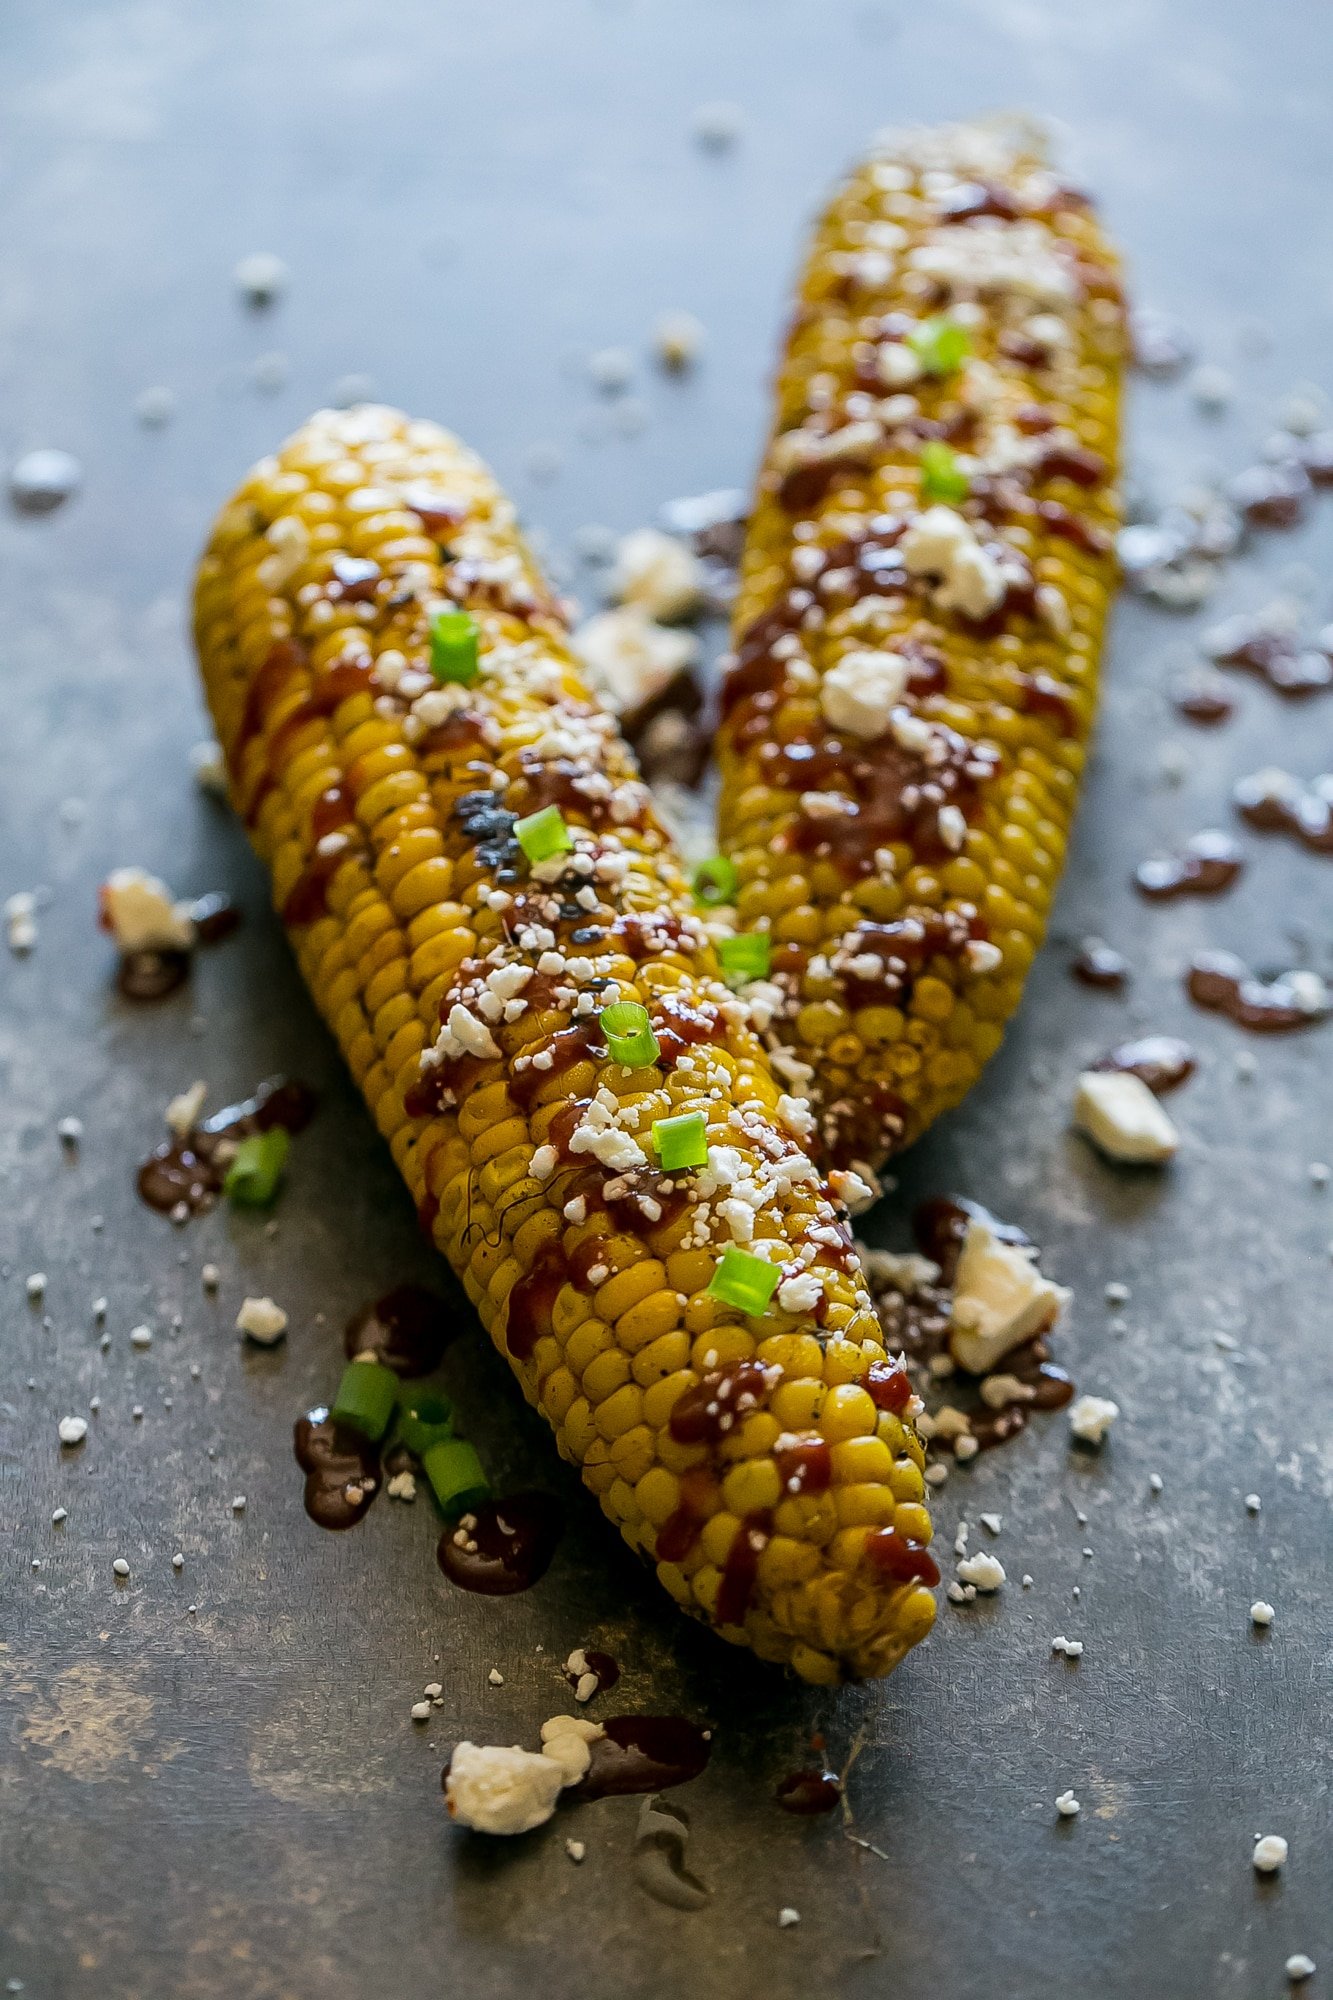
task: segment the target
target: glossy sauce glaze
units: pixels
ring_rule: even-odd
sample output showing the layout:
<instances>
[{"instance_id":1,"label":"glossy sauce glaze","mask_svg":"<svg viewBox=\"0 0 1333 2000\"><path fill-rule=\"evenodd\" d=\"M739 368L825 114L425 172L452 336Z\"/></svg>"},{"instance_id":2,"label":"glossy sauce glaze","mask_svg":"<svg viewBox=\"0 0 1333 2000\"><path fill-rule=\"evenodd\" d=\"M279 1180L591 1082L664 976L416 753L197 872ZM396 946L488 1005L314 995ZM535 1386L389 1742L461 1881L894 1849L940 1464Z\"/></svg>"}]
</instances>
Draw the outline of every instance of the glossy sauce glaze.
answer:
<instances>
[{"instance_id":1,"label":"glossy sauce glaze","mask_svg":"<svg viewBox=\"0 0 1333 2000\"><path fill-rule=\"evenodd\" d=\"M1251 826L1264 832L1280 832L1295 838L1311 852L1333 856L1333 778L1321 777L1308 791L1294 781L1286 787L1271 785L1261 772L1240 780L1233 789L1233 801L1240 816Z\"/></svg>"},{"instance_id":2,"label":"glossy sauce glaze","mask_svg":"<svg viewBox=\"0 0 1333 2000\"><path fill-rule=\"evenodd\" d=\"M1305 995L1294 982L1300 975L1285 972L1270 980L1260 980L1240 958L1223 950L1197 953L1185 976L1186 991L1194 1002L1207 1010L1225 1013L1232 1021L1257 1033L1289 1032L1312 1026L1326 1016L1327 1004L1302 1004Z\"/></svg>"},{"instance_id":3,"label":"glossy sauce glaze","mask_svg":"<svg viewBox=\"0 0 1333 2000\"><path fill-rule=\"evenodd\" d=\"M1135 871L1135 886L1144 897L1153 900L1165 900L1186 894L1217 895L1228 889L1239 879L1244 867L1243 855L1237 843L1225 832L1206 830L1191 837L1179 854L1144 861Z\"/></svg>"},{"instance_id":4,"label":"glossy sauce glaze","mask_svg":"<svg viewBox=\"0 0 1333 2000\"><path fill-rule=\"evenodd\" d=\"M313 1116L317 1101L314 1091L299 1081L273 1078L260 1085L251 1098L221 1109L182 1135L161 1144L138 1168L137 1189L144 1203L168 1214L183 1204L187 1212L197 1215L211 1207L221 1192L236 1144L245 1137L279 1128L293 1135L303 1130Z\"/></svg>"},{"instance_id":5,"label":"glossy sauce glaze","mask_svg":"<svg viewBox=\"0 0 1333 2000\"><path fill-rule=\"evenodd\" d=\"M351 1527L362 1519L380 1489L379 1447L355 1430L332 1421L326 1407L317 1407L298 1419L294 1428L294 1456L306 1474L304 1500L307 1514L320 1526L337 1532Z\"/></svg>"},{"instance_id":6,"label":"glossy sauce glaze","mask_svg":"<svg viewBox=\"0 0 1333 2000\"><path fill-rule=\"evenodd\" d=\"M424 1288L409 1284L396 1287L354 1315L346 1324L344 1350L349 1360L368 1352L405 1380L429 1374L438 1366L445 1349L460 1329L444 1301Z\"/></svg>"},{"instance_id":7,"label":"glossy sauce glaze","mask_svg":"<svg viewBox=\"0 0 1333 2000\"><path fill-rule=\"evenodd\" d=\"M1070 963L1069 972L1080 983L1090 988L1112 992L1122 992L1130 980L1131 970L1129 961L1112 947L1098 939L1087 939Z\"/></svg>"},{"instance_id":8,"label":"glossy sauce glaze","mask_svg":"<svg viewBox=\"0 0 1333 2000\"><path fill-rule=\"evenodd\" d=\"M1259 620L1240 616L1225 621L1214 631L1208 642L1209 653L1217 665L1239 667L1264 680L1274 691L1289 698L1301 699L1333 687L1333 662L1325 651L1303 645L1293 629L1268 625Z\"/></svg>"},{"instance_id":9,"label":"glossy sauce glaze","mask_svg":"<svg viewBox=\"0 0 1333 2000\"><path fill-rule=\"evenodd\" d=\"M590 1745L590 1766L584 1777L568 1794L573 1799L591 1799L664 1790L691 1780L706 1768L711 1750L708 1732L682 1716L626 1716L612 1717L603 1724L604 1737Z\"/></svg>"},{"instance_id":10,"label":"glossy sauce glaze","mask_svg":"<svg viewBox=\"0 0 1333 2000\"><path fill-rule=\"evenodd\" d=\"M155 1002L178 990L188 980L193 960L193 949L174 948L136 950L120 954L115 983L122 997L137 1002ZM242 922L242 913L225 892L214 891L195 900L188 911L195 928L195 947L216 945L232 934Z\"/></svg>"},{"instance_id":11,"label":"glossy sauce glaze","mask_svg":"<svg viewBox=\"0 0 1333 2000\"><path fill-rule=\"evenodd\" d=\"M1135 1074L1157 1095L1163 1094L1180 1086L1193 1074L1197 1066L1197 1058L1190 1044L1178 1038L1165 1035L1154 1035L1122 1043L1090 1066L1095 1071Z\"/></svg>"},{"instance_id":12,"label":"glossy sauce glaze","mask_svg":"<svg viewBox=\"0 0 1333 2000\"><path fill-rule=\"evenodd\" d=\"M458 1587L474 1593L493 1596L515 1594L532 1586L545 1574L557 1546L562 1525L558 1504L550 1494L524 1491L501 1500L489 1500L442 1532L436 1556L443 1574Z\"/></svg>"},{"instance_id":13,"label":"glossy sauce glaze","mask_svg":"<svg viewBox=\"0 0 1333 2000\"><path fill-rule=\"evenodd\" d=\"M843 1793L841 1780L833 1770L812 1767L793 1771L780 1780L775 1791L776 1802L784 1811L797 1816L815 1816L833 1811L840 1803Z\"/></svg>"}]
</instances>

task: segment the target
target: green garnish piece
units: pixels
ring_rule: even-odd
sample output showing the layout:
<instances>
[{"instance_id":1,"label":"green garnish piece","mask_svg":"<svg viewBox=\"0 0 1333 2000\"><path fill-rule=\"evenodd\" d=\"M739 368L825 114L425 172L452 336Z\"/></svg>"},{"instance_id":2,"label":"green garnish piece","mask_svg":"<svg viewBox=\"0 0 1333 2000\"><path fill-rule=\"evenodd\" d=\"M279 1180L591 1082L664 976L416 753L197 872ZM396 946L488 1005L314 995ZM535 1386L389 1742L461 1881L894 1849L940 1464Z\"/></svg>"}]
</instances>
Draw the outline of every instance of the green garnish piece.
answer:
<instances>
[{"instance_id":1,"label":"green garnish piece","mask_svg":"<svg viewBox=\"0 0 1333 2000\"><path fill-rule=\"evenodd\" d=\"M956 503L966 499L970 489L969 477L961 470L954 450L941 440L930 440L923 445L921 453L921 489L924 498L929 501Z\"/></svg>"},{"instance_id":2,"label":"green garnish piece","mask_svg":"<svg viewBox=\"0 0 1333 2000\"><path fill-rule=\"evenodd\" d=\"M717 1265L705 1293L754 1317L763 1316L782 1275L778 1267L750 1253L728 1246Z\"/></svg>"},{"instance_id":3,"label":"green garnish piece","mask_svg":"<svg viewBox=\"0 0 1333 2000\"><path fill-rule=\"evenodd\" d=\"M734 902L738 885L738 872L735 865L729 858L720 856L703 861L696 867L692 879L692 888L695 901L706 907L716 907Z\"/></svg>"},{"instance_id":4,"label":"green garnish piece","mask_svg":"<svg viewBox=\"0 0 1333 2000\"><path fill-rule=\"evenodd\" d=\"M281 1181L290 1145L289 1133L280 1126L267 1131L250 1135L240 1140L225 1176L223 1187L228 1200L237 1206L262 1207L270 1205L275 1198Z\"/></svg>"},{"instance_id":5,"label":"green garnish piece","mask_svg":"<svg viewBox=\"0 0 1333 2000\"><path fill-rule=\"evenodd\" d=\"M611 1059L629 1068L645 1067L656 1062L660 1053L658 1041L653 1032L647 1009L637 1002L620 1002L601 1010L599 1024L606 1037Z\"/></svg>"},{"instance_id":6,"label":"green garnish piece","mask_svg":"<svg viewBox=\"0 0 1333 2000\"><path fill-rule=\"evenodd\" d=\"M718 940L717 951L724 975L729 980L747 981L768 977L772 961L772 942L767 932L743 932Z\"/></svg>"},{"instance_id":7,"label":"green garnish piece","mask_svg":"<svg viewBox=\"0 0 1333 2000\"><path fill-rule=\"evenodd\" d=\"M439 684L452 683L469 686L479 677L478 654L479 630L471 615L461 609L437 612L430 622L431 668L435 679Z\"/></svg>"},{"instance_id":8,"label":"green garnish piece","mask_svg":"<svg viewBox=\"0 0 1333 2000\"><path fill-rule=\"evenodd\" d=\"M436 1444L453 1438L452 1407L448 1400L432 1393L404 1397L400 1401L396 1439L419 1459L424 1461L425 1453Z\"/></svg>"},{"instance_id":9,"label":"green garnish piece","mask_svg":"<svg viewBox=\"0 0 1333 2000\"><path fill-rule=\"evenodd\" d=\"M515 822L513 832L522 850L531 863L539 863L571 849L574 844L572 835L558 807L551 805Z\"/></svg>"},{"instance_id":10,"label":"green garnish piece","mask_svg":"<svg viewBox=\"0 0 1333 2000\"><path fill-rule=\"evenodd\" d=\"M378 1361L358 1359L349 1364L344 1370L330 1414L333 1421L349 1427L376 1442L384 1436L397 1406L399 1382L393 1371Z\"/></svg>"},{"instance_id":11,"label":"green garnish piece","mask_svg":"<svg viewBox=\"0 0 1333 2000\"><path fill-rule=\"evenodd\" d=\"M656 1121L652 1124L652 1136L662 1171L667 1173L706 1165L708 1157L706 1121L703 1112L691 1112Z\"/></svg>"},{"instance_id":12,"label":"green garnish piece","mask_svg":"<svg viewBox=\"0 0 1333 2000\"><path fill-rule=\"evenodd\" d=\"M942 314L923 321L908 335L906 343L913 351L924 372L931 376L944 376L956 372L971 350L971 340L962 324Z\"/></svg>"},{"instance_id":13,"label":"green garnish piece","mask_svg":"<svg viewBox=\"0 0 1333 2000\"><path fill-rule=\"evenodd\" d=\"M422 1465L442 1512L451 1520L473 1510L490 1497L490 1489L479 1459L472 1445L463 1439L452 1438L436 1441L423 1454Z\"/></svg>"}]
</instances>

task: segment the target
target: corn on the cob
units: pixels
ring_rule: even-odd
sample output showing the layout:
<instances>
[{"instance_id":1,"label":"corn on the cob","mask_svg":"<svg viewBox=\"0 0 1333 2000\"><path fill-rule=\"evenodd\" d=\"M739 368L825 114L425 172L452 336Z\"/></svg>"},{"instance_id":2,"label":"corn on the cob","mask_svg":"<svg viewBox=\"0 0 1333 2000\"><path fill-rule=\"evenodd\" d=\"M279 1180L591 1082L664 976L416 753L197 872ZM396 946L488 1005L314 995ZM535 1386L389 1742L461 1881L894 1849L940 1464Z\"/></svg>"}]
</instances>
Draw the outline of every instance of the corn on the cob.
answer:
<instances>
[{"instance_id":1,"label":"corn on the cob","mask_svg":"<svg viewBox=\"0 0 1333 2000\"><path fill-rule=\"evenodd\" d=\"M721 732L723 848L740 871L739 923L771 929L777 1036L812 1070L825 1158L875 1167L964 1094L998 1044L1040 940L1063 853L1093 711L1101 631L1113 580L1119 380L1125 321L1115 261L1084 200L1053 178L1030 131L999 122L891 137L845 184L817 228L778 385L776 418L744 556Z\"/></svg>"},{"instance_id":2,"label":"corn on the cob","mask_svg":"<svg viewBox=\"0 0 1333 2000\"><path fill-rule=\"evenodd\" d=\"M196 586L197 646L237 805L265 862L303 970L438 1245L451 1260L497 1345L610 1516L684 1609L816 1683L886 1672L932 1624L934 1570L909 1382L887 1355L844 1214L801 1145L809 1114L776 1083L743 1002L728 989L628 751L579 678L562 619L516 533L513 512L478 459L437 427L369 408L317 417L253 473L217 522ZM709 1292L725 1245L781 1267L770 1311L748 1315ZM612 1002L641 1002L650 1015L659 1058L630 1069L610 1059L599 1012ZM676 1116L707 1127L707 1165L669 1174L655 1166L650 1126ZM573 848L529 863L514 824L552 804ZM430 663L440 629L457 639L457 607L480 657L437 685Z\"/></svg>"}]
</instances>

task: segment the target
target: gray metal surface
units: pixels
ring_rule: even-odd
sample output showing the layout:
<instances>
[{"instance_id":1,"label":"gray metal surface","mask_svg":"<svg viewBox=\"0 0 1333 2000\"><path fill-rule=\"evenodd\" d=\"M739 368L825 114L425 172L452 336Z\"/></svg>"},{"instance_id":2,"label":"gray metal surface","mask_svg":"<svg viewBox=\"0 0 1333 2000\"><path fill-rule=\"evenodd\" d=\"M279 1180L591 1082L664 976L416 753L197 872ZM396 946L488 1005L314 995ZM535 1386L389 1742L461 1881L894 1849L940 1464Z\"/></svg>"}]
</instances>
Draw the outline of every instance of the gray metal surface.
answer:
<instances>
[{"instance_id":1,"label":"gray metal surface","mask_svg":"<svg viewBox=\"0 0 1333 2000\"><path fill-rule=\"evenodd\" d=\"M1255 1080L1237 1080L1241 1031L1189 1010L1178 971L1198 942L1247 946L1259 962L1330 961L1329 864L1258 838L1241 888L1220 903L1144 908L1125 884L1146 851L1226 816L1230 780L1263 761L1326 765L1333 699L1298 712L1247 682L1234 724L1208 736L1174 723L1164 688L1198 623L1121 605L1100 739L1056 928L1007 1047L969 1103L903 1164L901 1197L957 1188L1027 1225L1078 1296L1060 1358L1125 1412L1101 1456L1073 1453L1060 1418L952 1477L938 1508L945 1557L959 1518L1000 1511L1006 1591L956 1611L889 1684L826 1696L786 1684L679 1621L580 1493L478 1333L453 1348L446 1381L500 1482L538 1478L565 1498L571 1523L548 1579L512 1602L460 1596L436 1572L430 1507L379 1504L354 1534L322 1535L303 1516L290 1423L337 1380L336 1329L388 1282L439 1277L393 1171L303 994L238 828L191 788L185 753L203 729L183 620L189 569L210 515L243 468L356 369L394 401L454 423L490 458L558 550L589 520L628 529L672 496L749 478L800 228L836 169L881 122L1021 103L1066 121L1069 156L1126 246L1140 297L1178 313L1241 384L1236 412L1209 424L1176 389L1135 388L1136 451L1163 475L1245 462L1283 390L1327 366L1333 317L1327 15L1314 1L1256 11L1241 0L815 4L236 0L208 9L151 0L17 0L6 10L0 116L0 452L63 445L85 463L83 495L47 521L0 518L0 892L49 885L34 956L0 960L0 1798L2 1977L56 1996L655 1995L1237 1996L1280 1995L1289 1952L1326 1959L1310 1992L1332 1979L1329 1207L1306 1173L1330 1149L1329 1028L1259 1045ZM626 1850L637 1802L603 1802L506 1849L460 1838L441 1809L438 1770L456 1736L525 1742L568 1695L554 1667L575 1643L607 1644L625 1668L611 1706L711 1718L713 1764L687 1792L694 1866L717 1894L699 1915L664 1910L633 1885ZM135 1203L131 1175L170 1094L199 1075L220 1104L282 1067L322 1087L320 1120L298 1144L277 1230L221 1212L179 1234ZM1169 1176L1129 1176L1097 1163L1063 1128L1075 1071L1130 1023L1190 1034L1202 1073L1176 1101L1187 1143ZM92 913L97 881L124 861L160 868L182 892L231 887L250 913L243 933L199 960L192 991L152 1011L118 1003ZM657 313L681 305L707 323L707 361L684 386L639 375L647 427L627 439L587 383L580 357L613 342L643 352ZM771 1799L816 1727L851 1773L852 1827L788 1820ZM1326 618L1331 501L1311 529L1268 541L1233 574L1224 601L1253 605L1296 563ZM1095 928L1129 951L1138 973L1128 1001L1085 995L1064 974L1067 941ZM290 262L290 297L261 320L234 302L231 264L261 246ZM270 1291L293 1315L285 1348L244 1354L231 1323L245 1293ZM690 140L694 108L716 98L742 106L741 143L715 158ZM158 434L135 425L132 398L157 382L177 390L179 418ZM1272 1830L1292 1843L1279 1880L1253 1876L1251 1840ZM87 1444L61 1456L55 1423L101 1397ZM246 370L269 349L291 357L288 386L262 394ZM87 1128L77 1161L63 1159L54 1126L72 1112ZM414 1727L408 1704L438 1677L445 1706ZM49 1327L23 1296L30 1271L47 1272ZM1119 1335L1101 1295L1112 1279L1132 1288ZM1260 1595L1278 1607L1270 1635L1253 1635L1247 1608ZM1057 1632L1087 1642L1076 1668L1049 1654ZM530 454L550 443L562 468L538 483ZM1070 1786L1084 1811L1059 1825L1052 1801ZM199 1287L205 1258L224 1272L215 1303ZM871 1233L901 1241L892 1203ZM106 1354L89 1310L108 1298Z\"/></svg>"}]
</instances>

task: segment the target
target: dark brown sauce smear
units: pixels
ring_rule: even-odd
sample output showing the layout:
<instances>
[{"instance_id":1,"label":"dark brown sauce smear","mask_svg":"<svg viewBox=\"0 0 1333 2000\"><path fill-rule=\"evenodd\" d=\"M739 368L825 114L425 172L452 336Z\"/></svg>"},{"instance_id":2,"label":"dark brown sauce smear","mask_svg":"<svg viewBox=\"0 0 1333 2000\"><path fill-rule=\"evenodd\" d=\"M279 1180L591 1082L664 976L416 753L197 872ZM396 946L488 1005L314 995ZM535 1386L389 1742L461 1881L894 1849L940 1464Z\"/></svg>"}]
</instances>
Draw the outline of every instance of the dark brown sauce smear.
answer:
<instances>
[{"instance_id":1,"label":"dark brown sauce smear","mask_svg":"<svg viewBox=\"0 0 1333 2000\"><path fill-rule=\"evenodd\" d=\"M620 1679L620 1667L614 1657L603 1651L584 1648L582 1652L584 1664L583 1674L590 1673L596 1678L597 1686L594 1692L600 1694L615 1686ZM565 1678L571 1687L577 1688L584 1675L570 1671L567 1667L563 1670Z\"/></svg>"},{"instance_id":2,"label":"dark brown sauce smear","mask_svg":"<svg viewBox=\"0 0 1333 2000\"><path fill-rule=\"evenodd\" d=\"M619 1716L604 1722L604 1737L590 1745L590 1765L583 1779L570 1790L570 1798L586 1800L664 1790L690 1781L703 1771L709 1760L711 1745L702 1727L681 1716Z\"/></svg>"},{"instance_id":3,"label":"dark brown sauce smear","mask_svg":"<svg viewBox=\"0 0 1333 2000\"><path fill-rule=\"evenodd\" d=\"M911 1227L920 1252L940 1266L944 1285L952 1287L958 1259L969 1226L974 1221L984 1224L998 1241L1022 1247L1031 1247L1031 1239L1019 1226L1004 1222L981 1204L964 1197L938 1196L919 1203L912 1214Z\"/></svg>"},{"instance_id":4,"label":"dark brown sauce smear","mask_svg":"<svg viewBox=\"0 0 1333 2000\"><path fill-rule=\"evenodd\" d=\"M1193 1074L1197 1066L1197 1058L1192 1046L1180 1038L1164 1035L1153 1035L1120 1044L1090 1066L1096 1071L1135 1074L1156 1094L1160 1095L1179 1087Z\"/></svg>"},{"instance_id":5,"label":"dark brown sauce smear","mask_svg":"<svg viewBox=\"0 0 1333 2000\"><path fill-rule=\"evenodd\" d=\"M1260 464L1247 469L1229 483L1229 498L1251 526L1284 528L1296 525L1303 516L1312 491L1311 479L1304 466L1296 461L1274 465Z\"/></svg>"},{"instance_id":6,"label":"dark brown sauce smear","mask_svg":"<svg viewBox=\"0 0 1333 2000\"><path fill-rule=\"evenodd\" d=\"M1260 774L1239 780L1233 791L1233 802L1241 818L1258 830L1280 832L1290 835L1314 853L1333 856L1333 800L1321 790L1293 790L1291 794L1276 794L1265 785ZM1322 784L1333 790L1327 778Z\"/></svg>"},{"instance_id":7,"label":"dark brown sauce smear","mask_svg":"<svg viewBox=\"0 0 1333 2000\"><path fill-rule=\"evenodd\" d=\"M162 1143L137 1170L137 1190L143 1202L166 1214L182 1203L195 1215L211 1207L222 1190L232 1144L250 1135L278 1128L296 1135L309 1123L318 1102L314 1091L299 1081L276 1078L262 1083L251 1098L224 1108L203 1120L185 1136Z\"/></svg>"},{"instance_id":8,"label":"dark brown sauce smear","mask_svg":"<svg viewBox=\"0 0 1333 2000\"><path fill-rule=\"evenodd\" d=\"M1134 872L1135 885L1143 896L1151 900L1164 900L1185 894L1217 895L1230 888L1238 879L1244 869L1244 858L1236 842L1223 831L1205 830L1191 837L1179 854L1145 861Z\"/></svg>"},{"instance_id":9,"label":"dark brown sauce smear","mask_svg":"<svg viewBox=\"0 0 1333 2000\"><path fill-rule=\"evenodd\" d=\"M1287 629L1275 629L1249 617L1239 616L1226 621L1210 636L1209 651L1217 665L1241 667L1262 679L1276 692L1290 698L1303 698L1333 686L1333 663L1323 651L1303 646L1295 634Z\"/></svg>"},{"instance_id":10,"label":"dark brown sauce smear","mask_svg":"<svg viewBox=\"0 0 1333 2000\"><path fill-rule=\"evenodd\" d=\"M715 1607L715 1615L719 1625L741 1626L749 1607L757 1579L759 1559L772 1534L772 1516L768 1510L760 1510L745 1516L735 1534L722 1568Z\"/></svg>"},{"instance_id":11,"label":"dark brown sauce smear","mask_svg":"<svg viewBox=\"0 0 1333 2000\"><path fill-rule=\"evenodd\" d=\"M1071 975L1080 983L1091 988L1114 992L1122 991L1129 982L1131 971L1129 960L1101 940L1087 940L1070 964Z\"/></svg>"},{"instance_id":12,"label":"dark brown sauce smear","mask_svg":"<svg viewBox=\"0 0 1333 2000\"><path fill-rule=\"evenodd\" d=\"M344 1347L350 1360L367 1351L405 1380L430 1374L438 1365L446 1347L460 1329L450 1318L446 1302L423 1287L407 1284L394 1288L353 1316L345 1328Z\"/></svg>"},{"instance_id":13,"label":"dark brown sauce smear","mask_svg":"<svg viewBox=\"0 0 1333 2000\"><path fill-rule=\"evenodd\" d=\"M809 1768L794 1771L779 1781L775 1793L777 1803L785 1811L796 1816L812 1816L824 1814L836 1809L842 1798L842 1783L837 1774L827 1769Z\"/></svg>"},{"instance_id":14,"label":"dark brown sauce smear","mask_svg":"<svg viewBox=\"0 0 1333 2000\"><path fill-rule=\"evenodd\" d=\"M526 1492L485 1502L458 1524L446 1527L437 1547L437 1560L444 1575L461 1589L484 1595L510 1595L530 1588L546 1573L559 1539L561 1522L558 1504L549 1493Z\"/></svg>"},{"instance_id":15,"label":"dark brown sauce smear","mask_svg":"<svg viewBox=\"0 0 1333 2000\"><path fill-rule=\"evenodd\" d=\"M142 950L122 954L117 967L116 986L122 996L135 1002L155 1002L178 990L188 980L194 955L190 949L174 949ZM196 899L189 909L195 928L197 946L213 946L229 936L241 925L242 914L225 892L215 891Z\"/></svg>"},{"instance_id":16,"label":"dark brown sauce smear","mask_svg":"<svg viewBox=\"0 0 1333 2000\"><path fill-rule=\"evenodd\" d=\"M1202 726L1215 726L1229 719L1234 713L1235 703L1224 691L1207 688L1188 689L1174 698L1174 707L1183 718Z\"/></svg>"},{"instance_id":17,"label":"dark brown sauce smear","mask_svg":"<svg viewBox=\"0 0 1333 2000\"><path fill-rule=\"evenodd\" d=\"M319 1526L336 1531L348 1529L361 1520L378 1493L380 1484L379 1447L353 1429L333 1422L326 1408L319 1407L298 1418L294 1428L294 1451L298 1463L306 1473L304 1502L307 1513Z\"/></svg>"},{"instance_id":18,"label":"dark brown sauce smear","mask_svg":"<svg viewBox=\"0 0 1333 2000\"><path fill-rule=\"evenodd\" d=\"M769 1391L769 1378L762 1364L753 1360L737 1360L709 1372L682 1394L672 1408L667 1425L675 1443L716 1445L722 1441L740 1419L765 1405Z\"/></svg>"},{"instance_id":19,"label":"dark brown sauce smear","mask_svg":"<svg viewBox=\"0 0 1333 2000\"><path fill-rule=\"evenodd\" d=\"M1288 1032L1310 1027L1326 1017L1324 1012L1298 1006L1287 973L1267 982L1256 977L1239 957L1221 950L1197 954L1185 977L1186 992L1196 1004L1211 1011L1222 1012L1239 1025L1260 1033Z\"/></svg>"}]
</instances>

